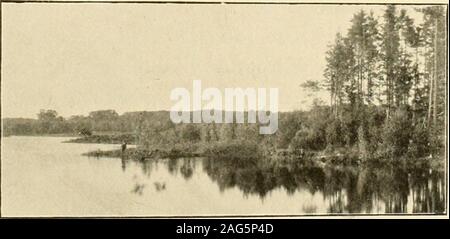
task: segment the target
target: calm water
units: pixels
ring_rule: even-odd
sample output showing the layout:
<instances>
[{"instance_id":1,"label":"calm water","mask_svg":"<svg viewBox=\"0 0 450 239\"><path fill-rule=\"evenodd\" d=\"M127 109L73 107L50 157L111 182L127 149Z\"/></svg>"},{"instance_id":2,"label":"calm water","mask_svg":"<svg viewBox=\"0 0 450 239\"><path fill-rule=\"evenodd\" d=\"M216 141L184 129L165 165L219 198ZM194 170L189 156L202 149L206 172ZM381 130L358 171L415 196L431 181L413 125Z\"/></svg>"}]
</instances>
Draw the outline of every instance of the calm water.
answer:
<instances>
[{"instance_id":1,"label":"calm water","mask_svg":"<svg viewBox=\"0 0 450 239\"><path fill-rule=\"evenodd\" d=\"M293 165L266 165L199 158L140 162L120 159L84 157L80 154L93 150L119 148L115 145L79 144L60 143L69 138L43 137L8 137L2 139L1 169L2 197L2 216L118 216L209 215L292 215L342 213L438 213L445 211L445 186L444 173L426 169L418 170L404 170L392 168L376 169L322 168L305 168Z\"/></svg>"}]
</instances>

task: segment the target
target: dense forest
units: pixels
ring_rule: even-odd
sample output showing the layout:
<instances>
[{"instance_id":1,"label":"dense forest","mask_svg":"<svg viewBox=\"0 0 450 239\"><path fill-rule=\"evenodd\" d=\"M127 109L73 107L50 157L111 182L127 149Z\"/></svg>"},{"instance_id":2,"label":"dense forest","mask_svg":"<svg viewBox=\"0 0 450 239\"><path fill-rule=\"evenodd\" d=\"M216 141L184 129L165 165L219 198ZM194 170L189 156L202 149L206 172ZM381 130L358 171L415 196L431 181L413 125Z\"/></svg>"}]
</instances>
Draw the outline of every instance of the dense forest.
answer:
<instances>
[{"instance_id":1,"label":"dense forest","mask_svg":"<svg viewBox=\"0 0 450 239\"><path fill-rule=\"evenodd\" d=\"M378 146L390 157L397 157L411 151L418 155L442 151L445 134L446 106L446 79L447 51L446 12L444 7L436 6L415 9L423 16L422 23L416 24L404 9L399 10L395 5L387 6L381 19L377 19L372 12L368 13L361 10L352 17L351 26L346 35L337 34L334 42L327 53L327 67L324 75L326 80L315 84L326 87L329 91L332 116L328 129L328 145L336 146L357 144L362 154L374 152Z\"/></svg>"},{"instance_id":2,"label":"dense forest","mask_svg":"<svg viewBox=\"0 0 450 239\"><path fill-rule=\"evenodd\" d=\"M131 112L120 115L113 110L104 110L92 112L87 116L75 116L65 119L52 110L42 110L38 115L38 119L3 119L3 135L81 134L87 137L108 133L129 135L128 140L138 145L138 149L149 150L161 149L194 152L208 152L217 155L225 154L227 158L240 157L258 157L280 151L289 154L306 151L317 154L335 154L351 155L359 159L382 158L395 159L399 158L442 157L445 149L446 98L447 35L446 20L446 9L440 6L415 9L423 18L420 24L415 23L405 10L391 5L386 7L382 16L376 17L373 12L358 11L351 20L351 25L346 34L338 33L326 56L327 63L323 81L307 81L303 87L313 90L327 89L331 95L329 104L316 102L309 111L280 112L279 117L279 129L274 135L262 135L258 134L259 124L175 124L170 120L168 111L146 112Z\"/></svg>"}]
</instances>

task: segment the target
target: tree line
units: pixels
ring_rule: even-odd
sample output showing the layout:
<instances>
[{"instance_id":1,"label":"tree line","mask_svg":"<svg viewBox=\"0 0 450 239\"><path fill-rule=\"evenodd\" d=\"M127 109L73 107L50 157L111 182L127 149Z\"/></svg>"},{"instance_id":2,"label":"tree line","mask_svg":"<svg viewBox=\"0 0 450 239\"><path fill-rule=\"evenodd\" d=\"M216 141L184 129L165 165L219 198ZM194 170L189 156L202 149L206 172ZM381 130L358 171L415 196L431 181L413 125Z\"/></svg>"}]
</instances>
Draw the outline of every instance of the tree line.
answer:
<instances>
[{"instance_id":1,"label":"tree line","mask_svg":"<svg viewBox=\"0 0 450 239\"><path fill-rule=\"evenodd\" d=\"M365 151L374 152L369 148L382 144L390 156L399 156L404 154L411 145L421 152L442 147L445 130L445 119L446 107L445 102L447 52L446 45L446 9L442 6L434 6L414 9L423 16L418 25L405 9L399 9L394 5L388 5L381 18L377 18L374 13L361 10L355 14L351 20L351 25L346 34L338 33L327 51L324 80L318 83L330 92L330 103L333 120L331 129L336 137L330 140L330 145L356 144ZM355 142L348 142L336 133L344 128L345 136L353 138Z\"/></svg>"},{"instance_id":2,"label":"tree line","mask_svg":"<svg viewBox=\"0 0 450 239\"><path fill-rule=\"evenodd\" d=\"M3 123L3 135L35 135L58 134L75 134L90 135L94 133L135 133L138 124L144 116L151 116L162 112L127 112L121 115L120 115L114 110L100 110L90 112L87 116L81 115L76 115L66 118L59 116L56 110L49 110L41 110L37 115L37 119L13 118L6 118L2 119Z\"/></svg>"},{"instance_id":3,"label":"tree line","mask_svg":"<svg viewBox=\"0 0 450 239\"><path fill-rule=\"evenodd\" d=\"M444 7L437 6L415 9L423 14L423 23L416 25L405 9L398 10L396 6L391 5L386 8L382 19L375 18L373 12L367 13L362 10L355 14L351 20L352 24L346 35L337 34L334 42L329 48L326 59L327 65L324 76L326 80L324 84L330 92L330 103L336 116L340 116L345 104L357 111L363 105L381 105L385 108L387 120L395 110L402 107L410 108L415 121L424 123L428 126L435 127L444 120L445 101L446 71L446 16Z\"/></svg>"}]
</instances>

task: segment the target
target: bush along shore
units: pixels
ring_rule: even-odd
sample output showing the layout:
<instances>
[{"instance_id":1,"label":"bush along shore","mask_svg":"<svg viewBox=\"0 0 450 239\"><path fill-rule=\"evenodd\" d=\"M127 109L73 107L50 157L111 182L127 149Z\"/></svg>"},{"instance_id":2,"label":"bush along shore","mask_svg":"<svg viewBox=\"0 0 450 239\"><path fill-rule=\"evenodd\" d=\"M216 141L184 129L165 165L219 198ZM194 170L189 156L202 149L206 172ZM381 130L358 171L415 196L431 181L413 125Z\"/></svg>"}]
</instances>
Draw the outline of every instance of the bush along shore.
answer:
<instances>
[{"instance_id":1,"label":"bush along shore","mask_svg":"<svg viewBox=\"0 0 450 239\"><path fill-rule=\"evenodd\" d=\"M124 142L128 144L136 144L136 137L132 134L112 134L110 135L90 135L77 138L65 141L65 143L87 143L106 144L120 144Z\"/></svg>"},{"instance_id":2,"label":"bush along shore","mask_svg":"<svg viewBox=\"0 0 450 239\"><path fill-rule=\"evenodd\" d=\"M302 152L289 149L283 150L268 150L263 148L256 144L243 141L232 141L230 142L221 142L208 145L194 144L175 144L170 147L145 149L141 147L133 148L129 148L124 151L119 149L115 150L99 150L88 152L83 155L93 157L118 158L125 158L138 161L147 160L170 159L196 157L200 157L229 162L235 165L245 164L274 163L278 165L301 165L307 167L350 167L381 166L386 165L399 166L405 168L431 168L438 171L445 170L445 163L443 159L439 157L434 158L426 157L415 158L406 156L394 159L373 156L369 158L361 158L360 154L350 150L345 153L344 149L329 151L331 150Z\"/></svg>"},{"instance_id":3,"label":"bush along shore","mask_svg":"<svg viewBox=\"0 0 450 239\"><path fill-rule=\"evenodd\" d=\"M138 160L157 159L170 158L193 157L200 157L201 154L193 152L182 152L175 150L160 150L156 149L152 150L146 150L133 148L129 148L124 151L120 150L101 150L91 151L84 154L83 155L91 157L96 157L119 158L128 158Z\"/></svg>"}]
</instances>

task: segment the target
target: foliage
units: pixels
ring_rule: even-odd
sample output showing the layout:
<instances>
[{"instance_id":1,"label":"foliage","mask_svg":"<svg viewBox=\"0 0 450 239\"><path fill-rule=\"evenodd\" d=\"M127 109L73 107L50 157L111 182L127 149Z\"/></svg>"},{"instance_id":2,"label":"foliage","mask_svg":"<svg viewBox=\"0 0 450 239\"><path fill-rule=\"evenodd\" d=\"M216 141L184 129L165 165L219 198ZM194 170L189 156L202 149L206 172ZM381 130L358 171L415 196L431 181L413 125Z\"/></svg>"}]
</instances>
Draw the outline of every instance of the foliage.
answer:
<instances>
[{"instance_id":1,"label":"foliage","mask_svg":"<svg viewBox=\"0 0 450 239\"><path fill-rule=\"evenodd\" d=\"M409 142L411 138L411 133L413 129L411 123L409 115L407 110L400 109L395 111L392 117L389 121L386 121L383 127L382 137L383 145L381 150L383 150L382 154L390 158L394 158L399 157L403 155L407 152L409 146Z\"/></svg>"},{"instance_id":2,"label":"foliage","mask_svg":"<svg viewBox=\"0 0 450 239\"><path fill-rule=\"evenodd\" d=\"M411 137L411 139L408 150L408 155L412 157L422 157L427 155L430 151L430 141L428 132L424 124L420 124L416 124L414 127Z\"/></svg>"},{"instance_id":3,"label":"foliage","mask_svg":"<svg viewBox=\"0 0 450 239\"><path fill-rule=\"evenodd\" d=\"M241 161L245 162L246 161L255 161L261 158L262 156L259 146L256 144L245 141L239 141L225 142L219 142L209 145L205 152L205 156L221 159L225 159L238 162Z\"/></svg>"}]
</instances>

